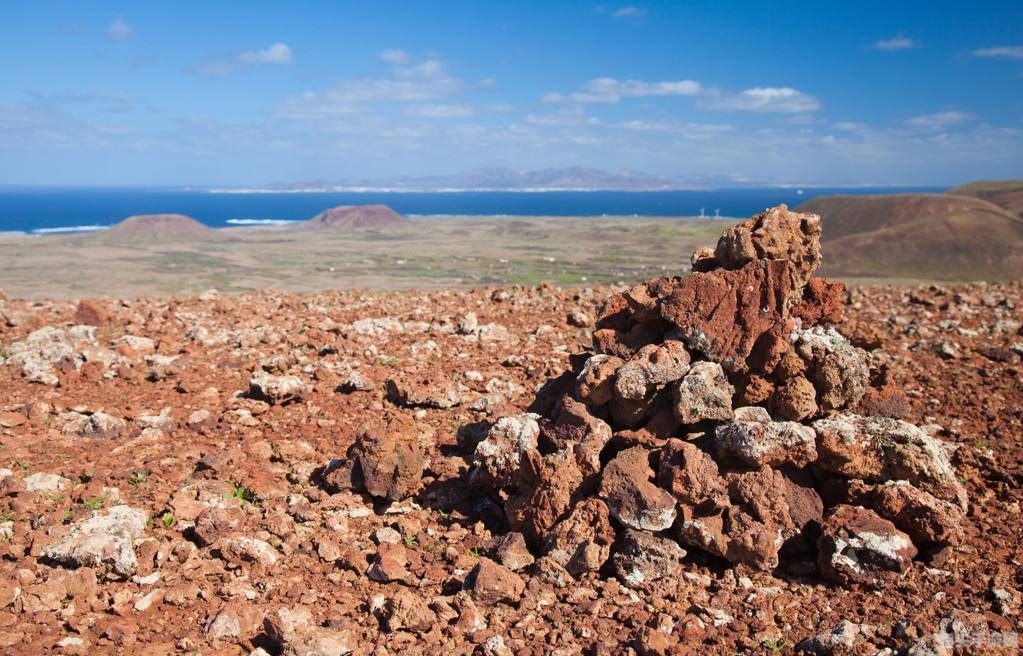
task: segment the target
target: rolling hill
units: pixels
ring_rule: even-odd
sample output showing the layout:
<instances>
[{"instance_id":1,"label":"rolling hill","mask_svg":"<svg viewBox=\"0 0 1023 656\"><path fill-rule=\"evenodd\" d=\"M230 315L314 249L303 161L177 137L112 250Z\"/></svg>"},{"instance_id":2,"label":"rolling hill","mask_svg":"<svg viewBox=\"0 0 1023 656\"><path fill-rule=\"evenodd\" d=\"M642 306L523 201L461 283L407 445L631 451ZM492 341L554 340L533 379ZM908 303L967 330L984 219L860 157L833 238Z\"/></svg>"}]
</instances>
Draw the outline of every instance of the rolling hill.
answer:
<instances>
[{"instance_id":1,"label":"rolling hill","mask_svg":"<svg viewBox=\"0 0 1023 656\"><path fill-rule=\"evenodd\" d=\"M386 205L377 204L354 206L348 205L331 208L317 215L305 223L304 227L323 229L327 228L334 229L354 230L377 229L392 226L406 225L409 220Z\"/></svg>"},{"instance_id":2,"label":"rolling hill","mask_svg":"<svg viewBox=\"0 0 1023 656\"><path fill-rule=\"evenodd\" d=\"M155 214L132 216L106 230L91 235L87 238L93 242L108 245L130 245L211 241L222 239L222 235L216 230L207 226L192 218L181 214Z\"/></svg>"},{"instance_id":3,"label":"rolling hill","mask_svg":"<svg viewBox=\"0 0 1023 656\"><path fill-rule=\"evenodd\" d=\"M971 196L993 203L1023 218L1023 180L998 180L996 181L979 181L960 186L950 190L946 193Z\"/></svg>"},{"instance_id":4,"label":"rolling hill","mask_svg":"<svg viewBox=\"0 0 1023 656\"><path fill-rule=\"evenodd\" d=\"M824 196L811 199L796 209L821 215L823 223L824 259L822 270L827 275L862 278L894 278L936 280L1004 280L1023 276L1023 219L992 203L970 196L950 194L893 194L870 196Z\"/></svg>"}]
</instances>

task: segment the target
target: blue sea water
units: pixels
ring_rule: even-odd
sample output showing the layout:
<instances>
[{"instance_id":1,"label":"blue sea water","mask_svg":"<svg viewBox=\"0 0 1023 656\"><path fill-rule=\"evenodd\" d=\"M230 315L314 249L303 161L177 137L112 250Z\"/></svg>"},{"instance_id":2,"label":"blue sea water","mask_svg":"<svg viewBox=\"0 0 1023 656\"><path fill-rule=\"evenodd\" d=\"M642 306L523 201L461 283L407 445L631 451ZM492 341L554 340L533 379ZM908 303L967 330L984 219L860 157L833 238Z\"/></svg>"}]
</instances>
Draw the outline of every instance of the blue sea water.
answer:
<instances>
[{"instance_id":1,"label":"blue sea water","mask_svg":"<svg viewBox=\"0 0 1023 656\"><path fill-rule=\"evenodd\" d=\"M324 209L343 204L386 203L401 214L417 216L468 215L600 216L605 215L672 216L697 216L702 210L707 216L745 217L782 202L794 207L816 195L909 192L938 192L942 188L818 188L799 190L792 188L733 188L699 191L631 192L600 191L562 192L426 192L306 193L260 193L230 194L189 191L129 188L0 188L0 232L13 231L43 233L103 228L136 214L178 213L187 215L213 227L307 220Z\"/></svg>"}]
</instances>

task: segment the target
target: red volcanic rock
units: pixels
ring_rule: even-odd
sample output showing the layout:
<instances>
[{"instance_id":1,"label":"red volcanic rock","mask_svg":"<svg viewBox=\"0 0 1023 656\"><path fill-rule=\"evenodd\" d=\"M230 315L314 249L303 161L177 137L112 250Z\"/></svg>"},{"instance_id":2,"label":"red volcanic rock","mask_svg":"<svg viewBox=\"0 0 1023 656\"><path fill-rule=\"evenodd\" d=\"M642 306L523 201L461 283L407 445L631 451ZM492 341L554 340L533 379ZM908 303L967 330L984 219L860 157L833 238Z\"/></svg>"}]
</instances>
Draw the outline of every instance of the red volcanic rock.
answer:
<instances>
[{"instance_id":1,"label":"red volcanic rock","mask_svg":"<svg viewBox=\"0 0 1023 656\"><path fill-rule=\"evenodd\" d=\"M616 371L625 363L622 359L611 355L594 355L587 359L576 380L575 394L578 399L593 407L603 406L613 398Z\"/></svg>"},{"instance_id":2,"label":"red volcanic rock","mask_svg":"<svg viewBox=\"0 0 1023 656\"><path fill-rule=\"evenodd\" d=\"M456 384L444 376L427 375L423 376L411 375L401 375L386 381L387 395L392 402L398 405L410 407L426 407L442 409L454 407L461 402L460 392Z\"/></svg>"},{"instance_id":3,"label":"red volcanic rock","mask_svg":"<svg viewBox=\"0 0 1023 656\"><path fill-rule=\"evenodd\" d=\"M98 302L91 299L82 299L78 304L74 316L75 324L97 326L102 326L107 324L110 319L110 313Z\"/></svg>"},{"instance_id":4,"label":"red volcanic rock","mask_svg":"<svg viewBox=\"0 0 1023 656\"><path fill-rule=\"evenodd\" d=\"M715 446L722 459L733 460L750 467L773 466L791 464L797 467L803 467L816 460L815 431L810 427L794 422L783 422L771 421L769 414L762 408L756 406L737 409L734 420L717 427L715 431Z\"/></svg>"},{"instance_id":5,"label":"red volcanic rock","mask_svg":"<svg viewBox=\"0 0 1023 656\"><path fill-rule=\"evenodd\" d=\"M565 395L556 411L556 419L552 422L546 422L543 431L544 439L559 450L569 448L573 450L580 469L585 477L600 473L601 465L600 456L605 446L612 437L612 430L606 422L590 414L586 406Z\"/></svg>"},{"instance_id":6,"label":"red volcanic rock","mask_svg":"<svg viewBox=\"0 0 1023 656\"><path fill-rule=\"evenodd\" d=\"M517 532L511 532L497 538L492 548L493 552L500 564L513 571L517 571L530 565L536 560L529 550L523 535Z\"/></svg>"},{"instance_id":7,"label":"red volcanic rock","mask_svg":"<svg viewBox=\"0 0 1023 656\"><path fill-rule=\"evenodd\" d=\"M671 576L680 564L687 552L674 540L655 536L645 531L625 529L620 546L612 558L612 565L618 578L631 587Z\"/></svg>"},{"instance_id":8,"label":"red volcanic rock","mask_svg":"<svg viewBox=\"0 0 1023 656\"><path fill-rule=\"evenodd\" d=\"M615 532L609 521L609 512L605 503L599 499L589 498L577 504L566 518L557 524L548 532L544 548L545 553L575 577L586 571L598 571L610 555L611 546L615 539Z\"/></svg>"},{"instance_id":9,"label":"red volcanic rock","mask_svg":"<svg viewBox=\"0 0 1023 656\"><path fill-rule=\"evenodd\" d=\"M839 505L831 511L824 522L818 544L818 563L822 576L827 580L844 585L857 584L872 587L877 586L900 576L906 572L917 552L909 536L897 529L891 522L880 517L873 511L857 506Z\"/></svg>"},{"instance_id":10,"label":"red volcanic rock","mask_svg":"<svg viewBox=\"0 0 1023 656\"><path fill-rule=\"evenodd\" d=\"M465 590L479 603L490 606L500 603L516 603L521 597L525 589L525 583L519 575L487 558L480 558L478 563L468 575L465 582Z\"/></svg>"},{"instance_id":11,"label":"red volcanic rock","mask_svg":"<svg viewBox=\"0 0 1023 656\"><path fill-rule=\"evenodd\" d=\"M717 363L701 361L694 364L684 378L672 387L674 416L683 424L694 424L707 420L727 420L733 417L732 398L735 389L728 381L722 367Z\"/></svg>"},{"instance_id":12,"label":"red volcanic rock","mask_svg":"<svg viewBox=\"0 0 1023 656\"><path fill-rule=\"evenodd\" d=\"M544 456L535 451L526 451L523 455L521 467L516 483L520 492L505 503L505 510L509 524L515 530L521 531L530 543L539 544L547 532L569 508L574 494L582 483L583 476L572 453L563 451Z\"/></svg>"},{"instance_id":13,"label":"red volcanic rock","mask_svg":"<svg viewBox=\"0 0 1023 656\"><path fill-rule=\"evenodd\" d=\"M793 307L791 311L792 316L801 319L804 325L834 324L841 322L844 316L845 300L848 294L847 286L843 282L833 281L822 278L810 278L800 300Z\"/></svg>"},{"instance_id":14,"label":"red volcanic rock","mask_svg":"<svg viewBox=\"0 0 1023 656\"><path fill-rule=\"evenodd\" d=\"M614 385L615 394L622 400L642 400L653 387L679 380L689 371L691 356L682 343L674 340L668 340L661 344L650 344L641 348L618 369Z\"/></svg>"},{"instance_id":15,"label":"red volcanic rock","mask_svg":"<svg viewBox=\"0 0 1023 656\"><path fill-rule=\"evenodd\" d=\"M781 260L753 261L737 271L721 269L702 273L695 273L678 281L661 306L662 315L678 332L690 348L700 352L732 372L746 370L746 360L757 340L774 326L785 319L792 299L800 290L800 271L791 263Z\"/></svg>"},{"instance_id":16,"label":"red volcanic rock","mask_svg":"<svg viewBox=\"0 0 1023 656\"><path fill-rule=\"evenodd\" d=\"M408 415L392 412L364 424L348 453L348 461L338 471L343 472L347 469L347 481L345 474L327 475L339 487L362 487L372 496L396 500L403 498L414 492L419 483L424 467L424 459L418 427L415 421Z\"/></svg>"},{"instance_id":17,"label":"red volcanic rock","mask_svg":"<svg viewBox=\"0 0 1023 656\"><path fill-rule=\"evenodd\" d=\"M800 290L805 286L813 273L820 265L821 259L820 239L821 235L821 218L814 214L789 211L786 205L779 205L725 230L714 252L714 256L724 269L738 269L753 261L763 261L782 260L792 264L799 272Z\"/></svg>"},{"instance_id":18,"label":"red volcanic rock","mask_svg":"<svg viewBox=\"0 0 1023 656\"><path fill-rule=\"evenodd\" d=\"M853 481L846 496L852 502L873 510L910 536L917 545L924 545L932 543L956 544L961 540L964 512L950 502L941 500L903 480L877 485L868 485L858 481Z\"/></svg>"},{"instance_id":19,"label":"red volcanic rock","mask_svg":"<svg viewBox=\"0 0 1023 656\"><path fill-rule=\"evenodd\" d=\"M237 505L225 505L223 506L211 506L204 509L195 520L194 532L201 545L211 545L221 538L226 537L239 530L245 519L245 512Z\"/></svg>"},{"instance_id":20,"label":"red volcanic rock","mask_svg":"<svg viewBox=\"0 0 1023 656\"><path fill-rule=\"evenodd\" d=\"M845 413L814 422L819 456L816 464L823 470L849 478L854 478L876 483L892 480L905 480L940 499L951 502L965 511L967 503L967 495L940 441L928 435L921 429L905 421L878 417L867 418Z\"/></svg>"},{"instance_id":21,"label":"red volcanic rock","mask_svg":"<svg viewBox=\"0 0 1023 656\"><path fill-rule=\"evenodd\" d=\"M394 581L407 582L411 576L407 569L408 557L406 549L402 545L385 543L379 545L378 550L373 558L372 563L367 571L367 575L370 579L381 582L390 582Z\"/></svg>"},{"instance_id":22,"label":"red volcanic rock","mask_svg":"<svg viewBox=\"0 0 1023 656\"><path fill-rule=\"evenodd\" d=\"M718 465L710 455L692 444L678 439L669 439L661 450L658 474L658 484L672 493L682 504L694 508L727 508L728 502L726 484L719 471Z\"/></svg>"},{"instance_id":23,"label":"red volcanic rock","mask_svg":"<svg viewBox=\"0 0 1023 656\"><path fill-rule=\"evenodd\" d=\"M374 204L357 206L345 205L328 209L309 220L305 225L310 228L355 230L374 229L405 225L409 220L385 205Z\"/></svg>"},{"instance_id":24,"label":"red volcanic rock","mask_svg":"<svg viewBox=\"0 0 1023 656\"><path fill-rule=\"evenodd\" d=\"M675 500L672 496L652 482L653 474L649 462L649 452L642 447L633 447L618 454L604 469L600 485L600 495L606 502L613 516L624 525L639 529L658 531L670 528L676 517Z\"/></svg>"}]
</instances>

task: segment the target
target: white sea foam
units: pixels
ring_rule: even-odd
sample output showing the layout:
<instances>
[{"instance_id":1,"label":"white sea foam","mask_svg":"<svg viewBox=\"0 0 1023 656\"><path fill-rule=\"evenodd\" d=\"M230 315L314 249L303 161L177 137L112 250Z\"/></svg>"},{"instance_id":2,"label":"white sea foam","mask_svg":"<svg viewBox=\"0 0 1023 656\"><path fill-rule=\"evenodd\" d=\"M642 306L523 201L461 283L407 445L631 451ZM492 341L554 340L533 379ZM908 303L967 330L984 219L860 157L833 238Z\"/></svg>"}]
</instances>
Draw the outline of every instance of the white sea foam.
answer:
<instances>
[{"instance_id":1,"label":"white sea foam","mask_svg":"<svg viewBox=\"0 0 1023 656\"><path fill-rule=\"evenodd\" d=\"M34 234L59 234L64 233L87 232L103 230L109 228L109 225L81 225L77 226L71 226L47 228L41 228L30 231Z\"/></svg>"}]
</instances>

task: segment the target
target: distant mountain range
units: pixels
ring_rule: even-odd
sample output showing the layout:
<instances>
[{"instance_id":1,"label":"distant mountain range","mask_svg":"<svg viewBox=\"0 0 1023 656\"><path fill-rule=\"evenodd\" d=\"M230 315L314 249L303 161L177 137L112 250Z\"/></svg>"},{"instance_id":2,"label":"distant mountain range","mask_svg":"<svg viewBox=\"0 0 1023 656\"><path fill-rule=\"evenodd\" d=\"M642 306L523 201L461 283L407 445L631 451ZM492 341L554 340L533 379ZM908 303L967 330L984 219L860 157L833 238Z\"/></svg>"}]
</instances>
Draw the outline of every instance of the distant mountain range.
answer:
<instances>
[{"instance_id":1,"label":"distant mountain range","mask_svg":"<svg viewBox=\"0 0 1023 656\"><path fill-rule=\"evenodd\" d=\"M518 192L537 191L668 191L708 189L717 186L741 184L745 181L725 177L689 179L652 175L631 171L610 172L598 169L582 167L549 168L533 171L522 171L501 167L472 170L458 174L366 180L331 181L319 180L288 183L274 183L248 188L239 187L209 189L218 193L291 192L364 192L513 191Z\"/></svg>"}]
</instances>

